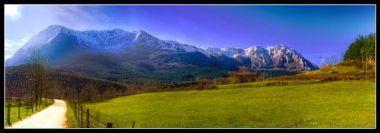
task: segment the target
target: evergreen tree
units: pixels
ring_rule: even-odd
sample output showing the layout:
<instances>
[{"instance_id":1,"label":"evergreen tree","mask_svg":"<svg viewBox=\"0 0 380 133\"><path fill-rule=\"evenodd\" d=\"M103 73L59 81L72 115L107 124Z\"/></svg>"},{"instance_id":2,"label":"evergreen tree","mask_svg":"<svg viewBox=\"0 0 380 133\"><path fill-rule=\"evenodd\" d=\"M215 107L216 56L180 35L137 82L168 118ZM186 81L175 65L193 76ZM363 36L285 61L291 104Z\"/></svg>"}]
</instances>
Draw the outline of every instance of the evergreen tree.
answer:
<instances>
[{"instance_id":1,"label":"evergreen tree","mask_svg":"<svg viewBox=\"0 0 380 133\"><path fill-rule=\"evenodd\" d=\"M344 57L344 61L353 60L360 60L367 57L374 58L375 56L375 45L376 35L377 34L373 33L366 36L360 36L350 45L348 49L345 53Z\"/></svg>"}]
</instances>

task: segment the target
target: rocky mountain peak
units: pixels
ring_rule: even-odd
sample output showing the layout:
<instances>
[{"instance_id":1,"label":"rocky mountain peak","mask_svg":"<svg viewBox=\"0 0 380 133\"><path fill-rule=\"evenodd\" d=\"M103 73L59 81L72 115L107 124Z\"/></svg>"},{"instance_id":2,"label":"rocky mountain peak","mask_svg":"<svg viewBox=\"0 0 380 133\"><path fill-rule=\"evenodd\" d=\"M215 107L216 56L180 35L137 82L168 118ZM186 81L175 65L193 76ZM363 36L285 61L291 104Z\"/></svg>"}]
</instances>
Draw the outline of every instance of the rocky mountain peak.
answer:
<instances>
[{"instance_id":1,"label":"rocky mountain peak","mask_svg":"<svg viewBox=\"0 0 380 133\"><path fill-rule=\"evenodd\" d=\"M135 55L140 55L139 59L158 59L158 57L152 57L143 58L144 56L180 53L177 57L173 55L166 55L164 60L160 61L170 61L172 57L179 62L188 62L198 64L217 64L221 66L214 66L216 67L229 66L229 68L236 68L240 65L250 66L253 69L265 69L280 68L285 70L294 71L313 70L318 68L317 66L304 58L296 51L283 45L276 45L263 48L262 46L254 45L245 49L235 47L233 48L211 48L203 49L192 45L180 43L176 41L162 40L142 30L130 32L121 29L105 30L96 30L78 31L59 25L52 25L35 36L20 49L16 52L15 56L7 60L8 64L15 65L24 63L33 50L40 50L51 58L51 60L56 62L59 60L54 57L61 57L63 58L68 55L76 55L72 52L84 51L96 53L98 52L121 53L135 52ZM210 61L208 62L199 63L199 61ZM154 54L149 52L161 53L159 54ZM141 55L137 52L142 52ZM180 61L185 59L187 61Z\"/></svg>"}]
</instances>

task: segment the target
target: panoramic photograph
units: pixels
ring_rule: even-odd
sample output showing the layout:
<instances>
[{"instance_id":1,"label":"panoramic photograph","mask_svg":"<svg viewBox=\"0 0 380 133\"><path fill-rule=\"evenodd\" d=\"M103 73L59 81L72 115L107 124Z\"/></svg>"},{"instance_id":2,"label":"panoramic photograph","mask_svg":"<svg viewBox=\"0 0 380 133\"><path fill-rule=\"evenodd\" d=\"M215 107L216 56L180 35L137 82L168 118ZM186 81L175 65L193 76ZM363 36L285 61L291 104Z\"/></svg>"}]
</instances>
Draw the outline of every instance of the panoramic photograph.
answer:
<instances>
[{"instance_id":1,"label":"panoramic photograph","mask_svg":"<svg viewBox=\"0 0 380 133\"><path fill-rule=\"evenodd\" d=\"M310 5L210 4L126 4L92 5L68 4L64 5L44 4L4 4L4 129L39 129L56 128L60 129L111 128L286 128L376 128L376 4L346 5Z\"/></svg>"}]
</instances>

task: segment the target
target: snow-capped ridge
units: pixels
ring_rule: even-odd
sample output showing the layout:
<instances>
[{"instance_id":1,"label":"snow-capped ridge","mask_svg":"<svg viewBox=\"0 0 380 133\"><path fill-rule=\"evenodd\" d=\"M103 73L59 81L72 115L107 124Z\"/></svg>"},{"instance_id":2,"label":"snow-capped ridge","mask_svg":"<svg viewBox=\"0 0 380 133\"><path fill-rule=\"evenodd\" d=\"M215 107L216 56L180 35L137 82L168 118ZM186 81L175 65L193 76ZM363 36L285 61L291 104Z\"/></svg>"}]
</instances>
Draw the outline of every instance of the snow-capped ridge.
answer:
<instances>
[{"instance_id":1,"label":"snow-capped ridge","mask_svg":"<svg viewBox=\"0 0 380 133\"><path fill-rule=\"evenodd\" d=\"M233 48L208 48L207 51L211 54L217 56L224 55L233 58L245 58L250 59L251 63L251 69L256 69L281 68L288 69L286 66L298 66L289 70L295 71L312 70L319 68L314 64L305 59L304 57L295 50L286 46L282 44L277 45L272 45L265 48L261 46L257 45L253 45L245 49ZM291 64L297 64L295 65L289 65Z\"/></svg>"},{"instance_id":2,"label":"snow-capped ridge","mask_svg":"<svg viewBox=\"0 0 380 133\"><path fill-rule=\"evenodd\" d=\"M216 59L221 59L223 62L226 59L244 63L254 69L269 69L275 67L280 67L286 69L291 69L296 71L317 69L318 67L304 58L304 57L295 50L288 47L282 44L269 46L265 48L258 45L253 45L244 49L236 47L224 48L214 48L210 47L206 48L201 48L191 45L171 40L162 40L150 34L143 30L139 30L130 32L121 29L101 30L89 30L81 31L75 30L59 25L51 25L39 33L30 40L20 49L16 55L26 55L33 49L42 49L46 46L51 45L53 40L59 41L59 47L65 47L66 45L70 45L69 49L73 47L80 49L84 49L87 51L94 51L125 52L130 48L144 48L153 49L153 51L168 51L168 53L175 52L173 53L184 52L182 53L191 52L199 52L201 53L211 60ZM70 44L65 43L70 40Z\"/></svg>"},{"instance_id":3,"label":"snow-capped ridge","mask_svg":"<svg viewBox=\"0 0 380 133\"><path fill-rule=\"evenodd\" d=\"M55 25L51 25L47 27L47 30L52 29L63 29L63 28L67 29L67 27L61 25L53 24Z\"/></svg>"}]
</instances>

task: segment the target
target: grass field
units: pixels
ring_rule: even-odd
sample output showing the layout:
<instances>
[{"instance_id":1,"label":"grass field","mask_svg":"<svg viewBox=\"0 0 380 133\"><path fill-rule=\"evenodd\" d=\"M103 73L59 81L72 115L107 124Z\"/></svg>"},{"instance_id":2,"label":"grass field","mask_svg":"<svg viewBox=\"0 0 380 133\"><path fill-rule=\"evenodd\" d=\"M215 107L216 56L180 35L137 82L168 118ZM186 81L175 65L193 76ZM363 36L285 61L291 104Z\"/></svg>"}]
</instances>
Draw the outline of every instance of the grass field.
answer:
<instances>
[{"instance_id":1,"label":"grass field","mask_svg":"<svg viewBox=\"0 0 380 133\"><path fill-rule=\"evenodd\" d=\"M109 122L114 122L119 127L130 128L134 120L136 123L135 127L140 128L236 128L244 128L375 128L375 85L373 81L358 81L338 81L326 83L319 83L296 85L274 86L264 86L259 83L249 83L256 85L235 84L218 86L216 90L166 92L141 94L116 98L105 102L88 104L85 105L92 109L100 110L102 120Z\"/></svg>"},{"instance_id":2,"label":"grass field","mask_svg":"<svg viewBox=\"0 0 380 133\"><path fill-rule=\"evenodd\" d=\"M335 72L337 74L357 74L363 72L361 69L354 66L327 66L329 67L324 67L320 69L312 71L306 71L302 73L298 74L299 75L303 75L303 74L307 75L314 74L330 74L331 72Z\"/></svg>"},{"instance_id":3,"label":"grass field","mask_svg":"<svg viewBox=\"0 0 380 133\"><path fill-rule=\"evenodd\" d=\"M24 119L29 116L38 112L44 109L53 103L54 102L49 99L42 98L42 102L46 102L48 104L45 106L40 106L37 111L35 109L32 114L32 111L29 107L27 110L27 106L22 102L21 106L20 107L20 118L18 118L18 102L15 100L12 101L11 107L10 118L11 124L13 124L19 121ZM7 125L6 121L7 117L6 112L3 113L5 113L4 118L4 125ZM5 106L4 112L5 111L7 111L7 106ZM6 105L7 105L8 102L6 102Z\"/></svg>"},{"instance_id":4,"label":"grass field","mask_svg":"<svg viewBox=\"0 0 380 133\"><path fill-rule=\"evenodd\" d=\"M67 111L66 116L67 120L66 121L66 125L71 128L78 128L79 126L76 121L76 119L72 108L69 103L70 102L66 100L65 102L67 103Z\"/></svg>"}]
</instances>

